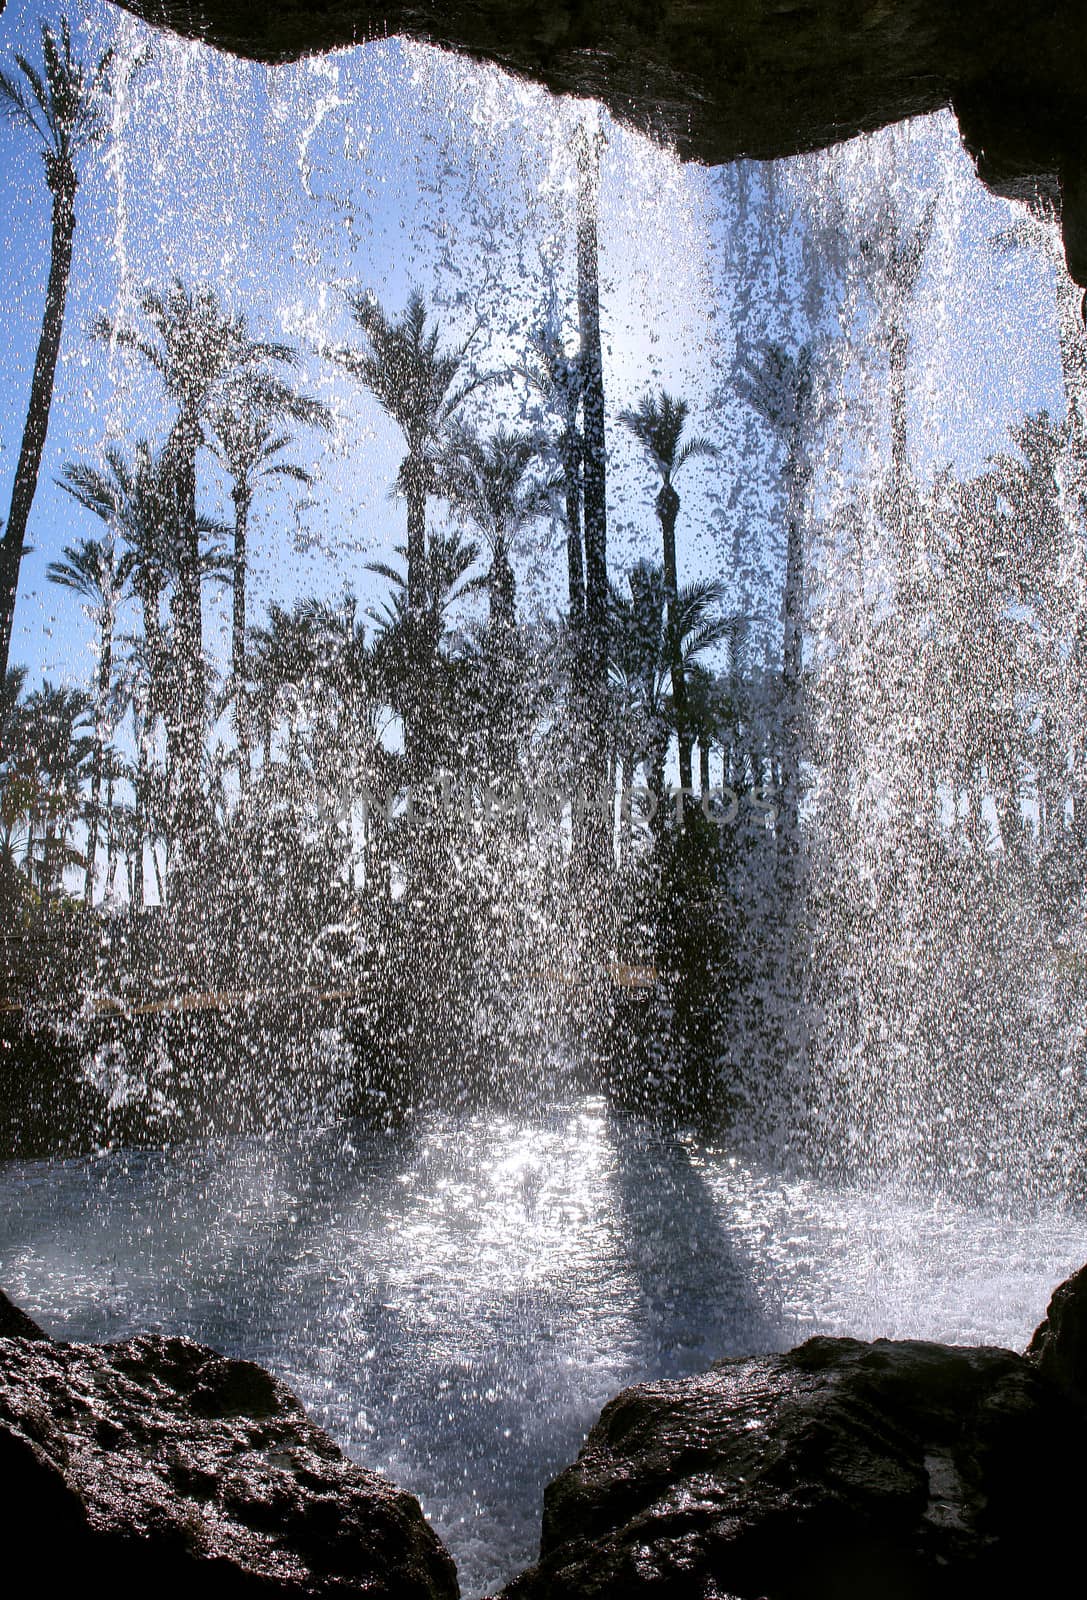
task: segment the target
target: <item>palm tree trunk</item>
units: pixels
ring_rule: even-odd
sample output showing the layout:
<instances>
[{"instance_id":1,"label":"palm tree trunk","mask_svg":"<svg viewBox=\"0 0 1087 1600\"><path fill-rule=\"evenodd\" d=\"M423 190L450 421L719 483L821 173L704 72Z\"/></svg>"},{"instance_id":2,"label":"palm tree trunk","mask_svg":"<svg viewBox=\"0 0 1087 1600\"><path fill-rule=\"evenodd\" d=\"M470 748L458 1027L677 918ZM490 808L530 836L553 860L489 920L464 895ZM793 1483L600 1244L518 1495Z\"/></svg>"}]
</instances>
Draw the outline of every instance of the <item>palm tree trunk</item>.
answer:
<instances>
[{"instance_id":1,"label":"palm tree trunk","mask_svg":"<svg viewBox=\"0 0 1087 1600\"><path fill-rule=\"evenodd\" d=\"M576 632L583 627L585 612L585 585L581 520L581 481L580 448L572 430L568 429L562 440L562 465L564 478L567 533L569 604L571 623Z\"/></svg>"},{"instance_id":2,"label":"palm tree trunk","mask_svg":"<svg viewBox=\"0 0 1087 1600\"><path fill-rule=\"evenodd\" d=\"M171 809L171 854L177 852L176 866L179 873L197 847L200 819L200 784L205 698L205 674L202 645L201 579L199 539L196 518L196 454L200 430L185 418L174 429L178 495L181 513L182 547L172 601L174 624L174 651L179 687L174 734L175 749L171 763L174 788Z\"/></svg>"},{"instance_id":3,"label":"palm tree trunk","mask_svg":"<svg viewBox=\"0 0 1087 1600\"><path fill-rule=\"evenodd\" d=\"M0 682L7 673L19 576L27 526L35 494L49 421L70 273L75 222L75 199L78 181L72 162L47 156L45 173L53 196L51 260L42 325L31 386L30 397L6 527L0 547Z\"/></svg>"},{"instance_id":4,"label":"palm tree trunk","mask_svg":"<svg viewBox=\"0 0 1087 1600\"><path fill-rule=\"evenodd\" d=\"M429 719L427 715L427 697L430 690L430 642L437 634L427 603L435 598L428 596L425 519L426 513L426 481L423 464L410 454L405 469L407 512L407 588L409 671L405 689L403 712L405 762L409 780L421 776L425 750L429 747Z\"/></svg>"},{"instance_id":5,"label":"palm tree trunk","mask_svg":"<svg viewBox=\"0 0 1087 1600\"><path fill-rule=\"evenodd\" d=\"M131 906L134 911L143 911L145 903L144 870L144 856L146 829L146 822L143 775L138 772L136 781L135 810L135 843L133 855L132 876Z\"/></svg>"},{"instance_id":6,"label":"palm tree trunk","mask_svg":"<svg viewBox=\"0 0 1087 1600\"><path fill-rule=\"evenodd\" d=\"M235 718L240 792L243 800L248 796L251 782L251 745L247 679L246 644L247 532L251 496L246 485L239 481L233 491L235 511L232 612L232 668L235 692Z\"/></svg>"},{"instance_id":7,"label":"palm tree trunk","mask_svg":"<svg viewBox=\"0 0 1087 1600\"><path fill-rule=\"evenodd\" d=\"M656 507L662 531L663 563L667 624L667 651L672 690L673 707L679 751L680 787L687 790L693 789L693 743L689 727L687 687L683 664L678 615L678 573L675 532L680 504L679 496L671 482L665 481L657 498Z\"/></svg>"},{"instance_id":8,"label":"palm tree trunk","mask_svg":"<svg viewBox=\"0 0 1087 1600\"><path fill-rule=\"evenodd\" d=\"M584 443L582 482L584 525L585 587L585 643L584 660L587 720L586 768L590 786L602 788L606 783L607 750L606 727L608 653L608 605L605 406L600 330L597 204L599 177L599 147L597 137L583 132L577 147L578 185L576 241ZM606 836L599 824L588 823L584 843L590 859L604 861ZM596 806L586 807L586 817L596 816Z\"/></svg>"},{"instance_id":9,"label":"palm tree trunk","mask_svg":"<svg viewBox=\"0 0 1087 1600\"><path fill-rule=\"evenodd\" d=\"M795 843L799 827L800 691L802 663L803 561L800 516L790 515L787 540L786 578L783 604L784 626L783 669L783 708L781 752L783 823L787 844Z\"/></svg>"},{"instance_id":10,"label":"palm tree trunk","mask_svg":"<svg viewBox=\"0 0 1087 1600\"><path fill-rule=\"evenodd\" d=\"M105 839L105 898L108 902L113 890L115 879L115 857L113 848L114 838L114 768L111 760L106 777L106 816Z\"/></svg>"},{"instance_id":11,"label":"palm tree trunk","mask_svg":"<svg viewBox=\"0 0 1087 1600\"><path fill-rule=\"evenodd\" d=\"M107 608L102 615L101 639L96 702L95 737L91 779L91 794L88 818L88 836L84 888L84 903L89 909L93 904L93 898L100 813L100 801L106 746L106 715L110 685L112 678L113 619L112 610Z\"/></svg>"},{"instance_id":12,"label":"palm tree trunk","mask_svg":"<svg viewBox=\"0 0 1087 1600\"><path fill-rule=\"evenodd\" d=\"M426 505L426 490L425 479L421 464L410 456L405 470L407 511L407 601L409 611L421 616L427 605L425 519Z\"/></svg>"},{"instance_id":13,"label":"palm tree trunk","mask_svg":"<svg viewBox=\"0 0 1087 1600\"><path fill-rule=\"evenodd\" d=\"M891 489L892 515L897 521L901 518L908 465L907 406L907 390L906 381L909 345L909 335L897 317L890 329L889 340L888 373L891 441Z\"/></svg>"},{"instance_id":14,"label":"palm tree trunk","mask_svg":"<svg viewBox=\"0 0 1087 1600\"><path fill-rule=\"evenodd\" d=\"M160 907L165 908L168 903L163 879L159 864L155 840L153 836L150 841L151 855Z\"/></svg>"}]
</instances>

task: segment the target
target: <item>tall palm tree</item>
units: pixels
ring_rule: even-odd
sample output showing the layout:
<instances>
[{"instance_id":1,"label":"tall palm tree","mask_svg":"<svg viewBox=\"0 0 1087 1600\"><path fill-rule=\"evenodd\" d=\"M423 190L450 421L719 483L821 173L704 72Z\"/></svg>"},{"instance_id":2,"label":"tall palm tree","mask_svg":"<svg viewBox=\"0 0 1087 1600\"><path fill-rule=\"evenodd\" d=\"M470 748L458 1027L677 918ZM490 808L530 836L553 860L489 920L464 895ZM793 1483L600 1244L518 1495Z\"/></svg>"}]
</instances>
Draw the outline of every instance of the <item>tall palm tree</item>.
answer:
<instances>
[{"instance_id":1,"label":"tall palm tree","mask_svg":"<svg viewBox=\"0 0 1087 1600\"><path fill-rule=\"evenodd\" d=\"M511 369L529 383L558 422L559 429L554 448L562 473L566 523L569 614L575 632L583 627L585 611L585 588L581 517L583 440L577 419L582 397L581 365L578 355L567 355L558 330L548 324L531 338L529 359Z\"/></svg>"},{"instance_id":2,"label":"tall palm tree","mask_svg":"<svg viewBox=\"0 0 1087 1600\"><path fill-rule=\"evenodd\" d=\"M577 172L576 245L583 438L582 467L583 530L585 565L585 619L583 661L584 702L586 714L586 763L590 784L606 788L608 759L607 746L609 587L607 564L607 519L605 401L600 323L598 216L601 132L582 123L573 141ZM586 859L600 864L606 858L606 835L601 828L594 837L591 828L580 842Z\"/></svg>"},{"instance_id":3,"label":"tall palm tree","mask_svg":"<svg viewBox=\"0 0 1087 1600\"><path fill-rule=\"evenodd\" d=\"M81 864L82 859L69 845L69 836L80 810L81 788L86 776L94 742L84 731L91 704L84 691L57 687L46 681L26 699L24 715L28 768L32 772L37 795L32 821L40 830L39 889L43 914L61 879L65 866Z\"/></svg>"},{"instance_id":4,"label":"tall palm tree","mask_svg":"<svg viewBox=\"0 0 1087 1600\"><path fill-rule=\"evenodd\" d=\"M405 498L407 510L407 566L405 632L413 636L409 648L418 661L418 673L425 679L437 644L428 628L426 509L428 498L439 492L438 465L448 430L467 398L489 379L468 369L468 355L477 329L459 346L444 350L438 323L429 326L425 301L419 292L412 291L402 317L391 320L373 294L349 295L348 305L365 341L363 348L337 347L329 355L365 386L402 431L408 448L398 471L397 486ZM414 695L416 711L405 724L405 751L410 768L418 768L430 736L425 725L427 695Z\"/></svg>"},{"instance_id":5,"label":"tall palm tree","mask_svg":"<svg viewBox=\"0 0 1087 1600\"><path fill-rule=\"evenodd\" d=\"M665 771L670 732L676 724L674 689L671 695L673 662L678 659L687 700L696 677L705 671L704 655L729 639L734 620L721 613L725 590L719 580L699 580L682 586L670 609L662 567L643 559L627 575L629 596L612 589L611 674L622 708L629 750L624 765L628 772L643 761L648 765L657 805L657 832L662 831L666 820Z\"/></svg>"},{"instance_id":6,"label":"tall palm tree","mask_svg":"<svg viewBox=\"0 0 1087 1600\"><path fill-rule=\"evenodd\" d=\"M59 484L127 546L128 574L142 613L148 713L152 723L161 716L167 729L167 768L173 779L185 744L184 721L186 713L178 653L166 638L161 613L162 595L168 587L177 588L185 575L186 551L192 534L178 484L175 459L168 446L156 454L146 441L137 442L131 462L118 445L106 448L103 468L80 461L66 463ZM223 577L221 541L227 530L218 520L198 513L195 520L199 581Z\"/></svg>"},{"instance_id":7,"label":"tall palm tree","mask_svg":"<svg viewBox=\"0 0 1087 1600\"><path fill-rule=\"evenodd\" d=\"M227 395L243 384L278 390L277 368L295 364L298 355L289 346L251 338L245 317L225 312L212 288L204 285L192 291L177 279L164 294L148 288L139 298L138 309L146 331L101 315L93 322L92 335L136 352L156 372L175 413L166 447L175 476L181 539L172 598L175 655L179 691L178 756L172 775L175 843L180 853L179 870L199 837L202 755L207 683L203 653L201 525L196 506L198 450L207 442L212 420Z\"/></svg>"},{"instance_id":8,"label":"tall palm tree","mask_svg":"<svg viewBox=\"0 0 1087 1600\"><path fill-rule=\"evenodd\" d=\"M462 425L453 431L443 456L440 479L445 496L456 510L469 518L487 542L492 558L488 582L491 623L500 627L514 624L516 589L510 551L520 532L546 510L548 490L553 486L529 475L540 453L537 439L499 427L485 439Z\"/></svg>"},{"instance_id":9,"label":"tall palm tree","mask_svg":"<svg viewBox=\"0 0 1087 1600\"><path fill-rule=\"evenodd\" d=\"M245 371L232 384L228 384L210 419L217 451L230 476L234 516L232 574L232 642L231 655L239 781L243 795L248 792L251 775L250 740L246 670L248 541L248 524L253 499L259 485L274 479L289 479L308 487L314 482L310 471L282 457L294 442L292 433L281 425L287 421L325 429L331 425L331 413L318 399L298 394L265 372Z\"/></svg>"},{"instance_id":10,"label":"tall palm tree","mask_svg":"<svg viewBox=\"0 0 1087 1600\"><path fill-rule=\"evenodd\" d=\"M428 326L426 303L420 293L414 290L400 319L390 319L374 296L367 294L350 295L348 305L366 341L364 348L340 347L330 351L331 356L365 386L403 432L408 449L399 469L398 483L407 503L407 597L409 612L422 614L426 606L426 501L438 491L437 470L447 431L467 397L488 379L467 371L467 359L476 331L458 347L443 350L438 323Z\"/></svg>"},{"instance_id":11,"label":"tall palm tree","mask_svg":"<svg viewBox=\"0 0 1087 1600\"><path fill-rule=\"evenodd\" d=\"M459 600L487 586L487 576L471 572L480 559L480 547L476 542L465 538L462 530L454 529L450 532L434 531L428 543L426 569L427 613L433 635L440 641L445 631L447 616ZM406 572L385 562L366 563L366 570L384 578L393 586L393 592L385 602L368 613L382 633L404 625L408 612ZM397 545L395 550L406 566L407 554L405 545Z\"/></svg>"},{"instance_id":12,"label":"tall palm tree","mask_svg":"<svg viewBox=\"0 0 1087 1600\"><path fill-rule=\"evenodd\" d=\"M52 235L50 267L43 318L7 522L0 548L0 677L7 669L21 562L48 429L71 267L80 161L86 152L104 139L108 126L105 110L115 52L107 50L91 68L73 57L69 23L63 17L58 32L42 24L42 73L22 54L15 57L22 79L0 72L0 109L39 142L52 203Z\"/></svg>"},{"instance_id":13,"label":"tall palm tree","mask_svg":"<svg viewBox=\"0 0 1087 1600\"><path fill-rule=\"evenodd\" d=\"M859 241L860 258L867 264L879 311L888 352L888 387L890 403L892 517L902 518L908 469L907 402L907 376L910 341L908 318L910 305L917 288L934 224L938 202L934 196L927 204L920 220L912 227L905 225L893 197L885 200L879 208L874 229Z\"/></svg>"},{"instance_id":14,"label":"tall palm tree","mask_svg":"<svg viewBox=\"0 0 1087 1600\"><path fill-rule=\"evenodd\" d=\"M118 610L132 566L132 556L125 551L118 555L111 534L102 540L84 540L64 548L62 559L48 564L47 575L50 581L77 594L90 608L98 633L98 661L94 698L94 739L83 901L89 909L93 902L102 784L106 751L112 732L108 721L113 673L114 637Z\"/></svg>"},{"instance_id":15,"label":"tall palm tree","mask_svg":"<svg viewBox=\"0 0 1087 1600\"><path fill-rule=\"evenodd\" d=\"M13 751L15 729L19 718L27 673L24 667L7 668L0 681L0 762L7 763Z\"/></svg>"},{"instance_id":16,"label":"tall palm tree","mask_svg":"<svg viewBox=\"0 0 1087 1600\"><path fill-rule=\"evenodd\" d=\"M687 402L672 397L663 388L658 395L646 393L635 408L622 411L620 418L641 445L662 480L655 504L662 531L663 569L670 635L674 651L670 666L676 718L681 787L693 788L692 736L686 711L686 688L679 649L676 613L679 589L675 533L680 503L674 480L691 459L717 456L717 447L703 437L683 437L689 413Z\"/></svg>"},{"instance_id":17,"label":"tall palm tree","mask_svg":"<svg viewBox=\"0 0 1087 1600\"><path fill-rule=\"evenodd\" d=\"M24 878L23 867L29 842L28 819L33 790L22 758L25 754L22 732L25 724L23 694L27 674L25 667L8 668L0 684L0 921L23 898Z\"/></svg>"},{"instance_id":18,"label":"tall palm tree","mask_svg":"<svg viewBox=\"0 0 1087 1600\"><path fill-rule=\"evenodd\" d=\"M129 575L142 611L144 636L153 660L158 664L166 652L161 619L161 594L176 568L181 540L176 481L166 453L155 454L147 440L136 443L131 464L117 444L105 448L103 468L79 461L67 462L59 482L61 487L127 545L130 559Z\"/></svg>"},{"instance_id":19,"label":"tall palm tree","mask_svg":"<svg viewBox=\"0 0 1087 1600\"><path fill-rule=\"evenodd\" d=\"M805 344L794 354L778 343L770 343L760 356L748 355L741 358L736 389L770 427L785 450L784 478L787 507L786 567L783 602L782 713L782 840L787 853L793 852L798 841L801 731L801 693L803 654L804 568L803 512L805 498L812 474L808 450L815 413L814 356L812 345Z\"/></svg>"}]
</instances>

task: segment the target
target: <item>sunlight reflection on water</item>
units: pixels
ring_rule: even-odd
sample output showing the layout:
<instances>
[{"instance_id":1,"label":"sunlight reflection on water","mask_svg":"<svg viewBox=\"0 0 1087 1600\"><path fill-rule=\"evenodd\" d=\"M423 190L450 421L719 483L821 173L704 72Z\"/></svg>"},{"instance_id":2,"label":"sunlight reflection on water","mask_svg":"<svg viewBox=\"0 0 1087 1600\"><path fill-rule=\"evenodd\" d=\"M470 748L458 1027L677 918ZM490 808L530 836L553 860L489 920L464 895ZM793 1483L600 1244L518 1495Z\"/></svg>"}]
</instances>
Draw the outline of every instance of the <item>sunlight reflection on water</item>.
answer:
<instances>
[{"instance_id":1,"label":"sunlight reflection on water","mask_svg":"<svg viewBox=\"0 0 1087 1600\"><path fill-rule=\"evenodd\" d=\"M543 1484L570 1458L602 1404L626 1382L698 1371L721 1355L784 1347L816 1331L1022 1345L1041 1316L1051 1287L1087 1257L1087 1231L1079 1213L1051 1210L1018 1217L781 1177L584 1101L535 1119L433 1114L391 1136L350 1124L301 1131L295 1140L249 1140L0 1168L0 1282L57 1336L100 1340L149 1329L184 1333L274 1368L353 1457L415 1490L456 1556L466 1596L492 1590L534 1557Z\"/></svg>"}]
</instances>

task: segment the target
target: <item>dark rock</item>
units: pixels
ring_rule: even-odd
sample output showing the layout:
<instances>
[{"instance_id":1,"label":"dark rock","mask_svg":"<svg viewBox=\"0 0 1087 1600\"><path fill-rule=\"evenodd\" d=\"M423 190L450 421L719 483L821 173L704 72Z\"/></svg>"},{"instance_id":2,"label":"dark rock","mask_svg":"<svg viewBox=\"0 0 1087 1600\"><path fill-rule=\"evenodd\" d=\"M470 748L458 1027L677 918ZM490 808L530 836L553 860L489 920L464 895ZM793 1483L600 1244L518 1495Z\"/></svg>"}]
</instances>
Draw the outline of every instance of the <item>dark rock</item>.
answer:
<instances>
[{"instance_id":1,"label":"dark rock","mask_svg":"<svg viewBox=\"0 0 1087 1600\"><path fill-rule=\"evenodd\" d=\"M256 6L247 0L122 0L127 7L155 23L269 63L396 33L489 60L562 93L599 97L622 119L647 132L662 132L686 155L717 164L743 155L770 159L824 146L900 119L954 105L980 171L996 192L1018 197L1058 193L1063 175L1069 198L1069 262L1075 276L1087 283L1087 252L1079 247L1087 222L1080 172L1087 115L1087 33L1081 4L1069 0L1026 6L1013 0L793 0L488 0L392 0L378 8L361 0Z\"/></svg>"},{"instance_id":2,"label":"dark rock","mask_svg":"<svg viewBox=\"0 0 1087 1600\"><path fill-rule=\"evenodd\" d=\"M725 1361L701 1377L632 1387L606 1407L578 1458L547 1490L540 1562L505 1591L505 1600L726 1600L983 1600L999 1594L1049 1592L1067 1558L1085 1484L1079 1442L1065 1406L1032 1362L1009 1351L919 1343L816 1338L784 1356Z\"/></svg>"},{"instance_id":3,"label":"dark rock","mask_svg":"<svg viewBox=\"0 0 1087 1600\"><path fill-rule=\"evenodd\" d=\"M0 1289L0 1337L44 1341L49 1340L49 1335L36 1324L31 1317L15 1304Z\"/></svg>"},{"instance_id":4,"label":"dark rock","mask_svg":"<svg viewBox=\"0 0 1087 1600\"><path fill-rule=\"evenodd\" d=\"M100 1591L122 1600L141 1600L161 1589L217 1600L262 1596L366 1596L368 1600L455 1600L458 1590L453 1564L413 1497L347 1460L284 1386L253 1363L230 1360L185 1339L146 1337L99 1347L0 1339L0 1514L6 1571L24 1569L41 1595Z\"/></svg>"},{"instance_id":5,"label":"dark rock","mask_svg":"<svg viewBox=\"0 0 1087 1600\"><path fill-rule=\"evenodd\" d=\"M1028 1352L1046 1378L1081 1405L1087 1405L1087 1265L1055 1289L1049 1304L1046 1318L1033 1335Z\"/></svg>"}]
</instances>

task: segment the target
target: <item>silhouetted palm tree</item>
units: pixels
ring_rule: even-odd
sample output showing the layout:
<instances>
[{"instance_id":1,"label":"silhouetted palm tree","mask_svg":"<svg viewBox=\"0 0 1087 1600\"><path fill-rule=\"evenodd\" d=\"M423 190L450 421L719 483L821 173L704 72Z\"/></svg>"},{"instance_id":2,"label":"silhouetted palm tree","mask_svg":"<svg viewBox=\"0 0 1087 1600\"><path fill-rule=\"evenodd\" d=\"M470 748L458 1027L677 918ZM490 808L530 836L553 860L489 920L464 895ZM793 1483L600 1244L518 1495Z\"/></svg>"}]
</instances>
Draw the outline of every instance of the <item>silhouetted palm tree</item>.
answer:
<instances>
[{"instance_id":1,"label":"silhouetted palm tree","mask_svg":"<svg viewBox=\"0 0 1087 1600\"><path fill-rule=\"evenodd\" d=\"M612 589L612 682L617 694L627 751L622 763L627 772L645 760L657 802L657 830L661 833L667 819L665 770L668 745L676 714L672 678L673 663L677 660L685 691L696 674L704 672L703 656L728 640L733 620L721 613L725 588L718 580L701 580L682 586L670 611L661 567L644 559L627 573L629 596Z\"/></svg>"},{"instance_id":2,"label":"silhouetted palm tree","mask_svg":"<svg viewBox=\"0 0 1087 1600\"><path fill-rule=\"evenodd\" d=\"M686 693L675 618L679 589L675 534L680 502L674 480L691 459L717 456L717 447L703 437L682 438L690 409L685 401L672 397L663 388L658 395L645 394L635 409L622 412L620 418L642 446L662 481L655 505L662 532L664 584L670 623L670 634L676 649L670 664L679 751L680 783L686 789L693 788L692 738L686 714Z\"/></svg>"},{"instance_id":3,"label":"silhouetted palm tree","mask_svg":"<svg viewBox=\"0 0 1087 1600\"><path fill-rule=\"evenodd\" d=\"M920 278L937 211L938 197L930 198L918 223L911 227L904 225L894 198L889 197L880 204L874 228L858 242L861 261L866 263L878 306L888 351L888 389L890 405L892 519L903 517L908 467L907 411L907 373L910 339L907 321L911 302Z\"/></svg>"},{"instance_id":4,"label":"silhouetted palm tree","mask_svg":"<svg viewBox=\"0 0 1087 1600\"><path fill-rule=\"evenodd\" d=\"M196 848L200 832L200 793L206 690L201 604L201 523L196 510L197 452L206 443L215 413L240 386L282 391L275 369L296 363L296 352L287 345L251 339L245 317L224 312L214 291L204 285L193 292L177 279L165 293L146 289L137 304L148 333L101 315L92 326L93 336L136 352L156 372L175 413L167 448L176 483L181 541L172 598L179 703L177 760L173 763L175 841L182 855Z\"/></svg>"},{"instance_id":5,"label":"silhouetted palm tree","mask_svg":"<svg viewBox=\"0 0 1087 1600\"><path fill-rule=\"evenodd\" d=\"M0 762L7 763L11 756L14 730L18 717L27 674L25 667L12 667L7 669L0 680Z\"/></svg>"},{"instance_id":6,"label":"silhouetted palm tree","mask_svg":"<svg viewBox=\"0 0 1087 1600\"><path fill-rule=\"evenodd\" d=\"M146 714L152 724L161 716L167 730L167 766L174 789L175 770L185 743L183 721L186 714L178 655L165 634L161 614L162 593L181 584L191 532L178 487L176 460L168 447L156 454L145 440L137 442L131 463L118 445L106 448L103 469L84 462L67 462L59 483L74 499L101 520L127 547L129 578L142 613L147 691ZM220 521L202 514L196 514L198 580L221 579L226 575L222 539L227 531Z\"/></svg>"},{"instance_id":7,"label":"silhouetted palm tree","mask_svg":"<svg viewBox=\"0 0 1087 1600\"><path fill-rule=\"evenodd\" d=\"M132 567L132 556L126 553L117 554L112 537L101 540L84 540L64 548L62 560L49 563L47 570L49 580L76 593L89 607L98 631L98 661L94 698L94 749L92 761L90 805L88 810L84 897L87 907L92 906L100 815L101 790L106 752L110 737L109 710L113 673L114 637L118 610Z\"/></svg>"},{"instance_id":8,"label":"silhouetted palm tree","mask_svg":"<svg viewBox=\"0 0 1087 1600\"><path fill-rule=\"evenodd\" d=\"M355 294L347 302L366 342L364 348L338 347L328 354L363 384L402 431L408 447L396 480L407 504L407 561L405 635L411 634L410 652L418 659L420 676L425 680L436 643L428 626L426 514L427 498L439 492L438 466L449 428L468 396L490 380L468 370L467 357L476 331L458 347L443 350L439 325L429 326L423 295L413 291L402 317L392 321L372 294ZM425 722L428 697L422 691L413 697L415 708L405 723L405 749L409 767L418 767L430 737Z\"/></svg>"},{"instance_id":9,"label":"silhouetted palm tree","mask_svg":"<svg viewBox=\"0 0 1087 1600\"><path fill-rule=\"evenodd\" d=\"M476 333L454 349L442 350L439 325L428 326L426 306L421 294L413 290L402 317L391 321L373 295L360 294L349 297L349 307L367 342L363 350L340 347L329 353L368 389L403 432L408 448L399 470L398 484L407 502L407 590L409 611L422 613L427 603L425 559L426 549L425 515L427 498L438 491L437 471L448 428L465 400L485 380L476 374L466 374L467 355Z\"/></svg>"},{"instance_id":10,"label":"silhouetted palm tree","mask_svg":"<svg viewBox=\"0 0 1087 1600\"><path fill-rule=\"evenodd\" d=\"M567 558L569 613L571 624L576 631L583 626L585 611L585 588L581 517L583 440L577 420L582 394L581 366L578 356L567 356L561 337L555 327L547 326L531 338L529 360L514 366L513 371L523 377L541 397L559 425L558 437L554 447L562 473L567 534Z\"/></svg>"},{"instance_id":11,"label":"silhouetted palm tree","mask_svg":"<svg viewBox=\"0 0 1087 1600\"><path fill-rule=\"evenodd\" d=\"M36 797L30 822L40 830L39 889L43 913L51 896L56 892L66 866L83 864L83 857L69 846L70 831L80 814L81 789L92 757L94 740L83 731L91 708L87 695L81 690L58 688L46 681L26 699L23 715L27 766L33 777Z\"/></svg>"},{"instance_id":12,"label":"silhouetted palm tree","mask_svg":"<svg viewBox=\"0 0 1087 1600\"><path fill-rule=\"evenodd\" d=\"M309 487L314 480L310 471L282 457L294 443L293 435L281 425L287 421L327 429L332 417L323 402L295 392L265 372L244 371L234 382L228 383L210 418L217 450L230 476L234 515L232 574L232 636L231 659L240 786L244 795L248 791L251 773L246 661L247 622L248 524L253 497L259 484L275 478L286 478Z\"/></svg>"},{"instance_id":13,"label":"silhouetted palm tree","mask_svg":"<svg viewBox=\"0 0 1087 1600\"><path fill-rule=\"evenodd\" d=\"M786 568L783 601L782 714L781 741L782 783L782 838L786 851L794 851L798 841L801 733L801 689L803 658L804 566L803 512L805 495L812 475L808 451L815 407L813 348L805 344L794 354L778 343L770 343L760 357L746 356L741 359L736 389L768 424L785 448L784 476L787 506Z\"/></svg>"},{"instance_id":14,"label":"silhouetted palm tree","mask_svg":"<svg viewBox=\"0 0 1087 1600\"><path fill-rule=\"evenodd\" d=\"M607 745L609 586L607 564L607 521L605 403L601 338L598 245L598 208L601 132L584 123L575 135L574 150L577 172L576 243L582 407L582 490L585 567L585 617L582 688L586 724L584 762L590 785L606 788L608 773ZM586 860L601 866L607 858L606 831L589 826L580 843Z\"/></svg>"},{"instance_id":15,"label":"silhouetted palm tree","mask_svg":"<svg viewBox=\"0 0 1087 1600\"><path fill-rule=\"evenodd\" d=\"M47 186L52 196L52 237L49 279L29 401L6 526L0 548L0 677L7 670L21 561L47 433L71 267L80 159L88 149L101 142L109 128L104 109L115 52L107 50L92 68L73 58L69 22L62 18L58 33L46 24L42 26L43 73L20 54L15 57L23 80L0 72L0 109L40 142Z\"/></svg>"},{"instance_id":16,"label":"silhouetted palm tree","mask_svg":"<svg viewBox=\"0 0 1087 1600\"><path fill-rule=\"evenodd\" d=\"M530 469L540 456L538 442L530 436L515 434L500 426L486 439L462 426L452 432L442 459L440 479L445 496L456 510L468 517L487 542L492 558L488 581L491 623L510 627L515 619L515 577L510 559L512 547L519 534L546 510L549 490L555 485L530 476Z\"/></svg>"}]
</instances>

